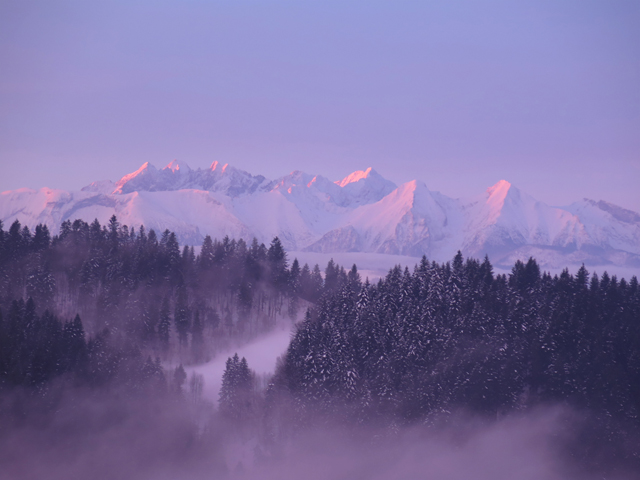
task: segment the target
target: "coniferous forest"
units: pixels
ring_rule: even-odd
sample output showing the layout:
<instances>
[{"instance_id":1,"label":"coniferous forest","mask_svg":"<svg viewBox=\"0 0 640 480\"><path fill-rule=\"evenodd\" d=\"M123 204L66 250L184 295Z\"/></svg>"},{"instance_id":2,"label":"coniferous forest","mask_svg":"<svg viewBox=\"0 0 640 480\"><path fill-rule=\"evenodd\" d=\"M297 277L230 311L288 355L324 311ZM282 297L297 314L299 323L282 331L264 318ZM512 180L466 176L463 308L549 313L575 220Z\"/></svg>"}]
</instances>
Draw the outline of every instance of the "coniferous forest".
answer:
<instances>
[{"instance_id":1,"label":"coniferous forest","mask_svg":"<svg viewBox=\"0 0 640 480\"><path fill-rule=\"evenodd\" d=\"M640 469L640 291L637 280L590 274L586 268L553 276L542 271L534 259L516 263L509 275L495 275L489 260L464 259L461 254L443 265L423 259L412 271L398 266L377 282L362 279L355 265L348 271L331 261L324 270L290 261L277 237L267 246L256 241L206 238L200 249L179 245L173 232L128 228L113 217L108 224L65 221L55 237L41 224L33 232L16 221L6 230L0 226L0 478L103 478L254 478L251 468L265 468L275 479L278 463L298 454L308 432L338 431L352 443L374 450L387 440L403 445L406 432L434 435L452 431L460 437L468 436L461 424L481 425L477 431L547 409L558 413L553 422L553 455L565 459L556 478L588 478L585 473L631 479ZM201 398L202 378L186 374L184 366L202 363L272 330L280 322L297 322L289 345L266 384L259 382L245 358L228 357L218 401L211 405Z\"/></svg>"},{"instance_id":2,"label":"coniferous forest","mask_svg":"<svg viewBox=\"0 0 640 480\"><path fill-rule=\"evenodd\" d=\"M452 411L463 409L488 419L542 405L565 404L590 415L591 431L583 431L582 460L594 459L604 447L613 455L637 464L639 452L640 400L640 290L635 276L629 282L606 275L590 277L584 266L574 276L565 271L558 277L542 274L534 259L515 263L511 275L493 275L490 261L464 260L459 253L450 264L439 265L423 259L413 272L397 267L376 284L362 283L354 269L347 282L336 294L325 296L300 325L276 376L276 385L289 393L303 420L307 408L328 413L339 411L346 419L364 424L381 420L406 424L418 421L428 423L446 419Z\"/></svg>"}]
</instances>

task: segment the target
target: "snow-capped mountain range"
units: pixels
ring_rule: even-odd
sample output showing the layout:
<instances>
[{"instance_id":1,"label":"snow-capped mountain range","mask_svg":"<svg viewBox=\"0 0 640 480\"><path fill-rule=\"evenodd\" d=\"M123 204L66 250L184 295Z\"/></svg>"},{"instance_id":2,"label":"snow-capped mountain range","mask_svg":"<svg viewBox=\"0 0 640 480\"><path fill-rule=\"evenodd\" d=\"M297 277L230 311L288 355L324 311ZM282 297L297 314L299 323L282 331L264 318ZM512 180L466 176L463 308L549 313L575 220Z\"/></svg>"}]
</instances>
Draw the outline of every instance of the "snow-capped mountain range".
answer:
<instances>
[{"instance_id":1,"label":"snow-capped mountain range","mask_svg":"<svg viewBox=\"0 0 640 480\"><path fill-rule=\"evenodd\" d=\"M73 192L46 188L37 190L25 189L3 192L0 196L0 217L6 228L16 219L32 228L39 223L46 223L55 234L64 220L80 218L88 222L96 218L104 225L114 213L122 224L137 227L143 223L147 229L176 231L181 243L199 245L207 233L213 237L257 238L267 244L277 234L288 250L318 252L366 252L420 256L439 261L450 260L459 249L466 256L482 257L487 253L495 265L510 265L516 260L534 256L545 268L577 264L640 267L640 214L606 202L585 199L566 207L552 207L533 198L503 179L476 197L455 199L428 189L423 182L416 180L397 186L371 169L355 172L335 183L321 176L295 171L274 181L214 161L209 169L193 169L174 160L162 170L148 163L116 182L100 181Z\"/></svg>"}]
</instances>

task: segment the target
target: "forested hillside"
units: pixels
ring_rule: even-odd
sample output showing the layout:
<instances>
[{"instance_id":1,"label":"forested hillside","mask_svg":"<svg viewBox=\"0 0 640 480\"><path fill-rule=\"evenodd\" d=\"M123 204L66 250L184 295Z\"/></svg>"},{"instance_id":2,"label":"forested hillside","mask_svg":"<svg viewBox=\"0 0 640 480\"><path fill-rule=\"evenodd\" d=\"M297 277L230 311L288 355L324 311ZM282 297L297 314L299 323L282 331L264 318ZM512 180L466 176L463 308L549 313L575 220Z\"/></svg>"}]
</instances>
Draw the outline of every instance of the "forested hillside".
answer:
<instances>
[{"instance_id":1,"label":"forested hillside","mask_svg":"<svg viewBox=\"0 0 640 480\"><path fill-rule=\"evenodd\" d=\"M277 374L273 390L288 393L302 423L312 411L344 415L344 420L364 424L381 422L399 424L432 423L460 410L491 419L543 405L566 404L588 415L592 423L585 433L582 460L589 458L590 449L610 448L613 455L637 462L639 458L640 406L640 290L635 276L629 282L603 274L601 279L581 268L575 276L565 271L558 277L541 272L534 259L516 263L510 275L494 275L489 261L464 260L459 253L451 263L435 264L423 259L413 272L397 267L376 284L362 283L355 271L341 291L323 298L300 325Z\"/></svg>"},{"instance_id":2,"label":"forested hillside","mask_svg":"<svg viewBox=\"0 0 640 480\"><path fill-rule=\"evenodd\" d=\"M96 221L90 224L80 220L63 222L59 235L52 238L46 226L38 225L33 232L16 221L5 232L0 223L0 311L9 312L14 301L32 299L39 314L46 311L68 320L79 315L87 332L92 335L108 330L113 335L121 336L163 358L170 354L177 354L186 361L201 361L233 339L246 340L271 329L278 318L296 318L302 308L318 299L326 289L319 267L300 266L296 260L290 265L280 242L276 237L268 248L255 240L249 245L243 240L206 238L198 254L189 246L180 247L173 232L166 230L158 237L154 231L128 229L113 216L108 226L102 226ZM334 289L346 276L344 270L330 262L327 272L327 288Z\"/></svg>"},{"instance_id":3,"label":"forested hillside","mask_svg":"<svg viewBox=\"0 0 640 480\"><path fill-rule=\"evenodd\" d=\"M139 472L199 469L206 465L218 474L227 468L217 441L229 432L211 425L203 434L201 422L214 425L217 420L201 397L203 379L193 374L189 379L181 363L205 362L231 344L241 344L272 329L278 321L288 322L330 289L338 289L347 279L344 269L330 262L324 280L319 267L300 266L296 260L290 264L278 238L267 247L254 240L249 246L242 240L206 238L197 256L192 246L179 247L175 234L166 230L158 237L153 230L130 229L112 217L108 226L80 221L62 223L59 235L52 237L44 224L32 230L15 221L6 232L0 222L0 462L5 467L0 478L21 478L27 464L31 475L57 478L54 466L67 476L69 463L80 462L78 478L123 478ZM260 398L251 382L251 398ZM97 472L97 463L109 462ZM254 402L252 412L261 407ZM93 451L103 451L103 457Z\"/></svg>"},{"instance_id":4,"label":"forested hillside","mask_svg":"<svg viewBox=\"0 0 640 480\"><path fill-rule=\"evenodd\" d=\"M54 464L63 471L83 453L80 478L94 472L101 460L93 451L108 451L104 479L132 475L132 463L149 478L167 469L179 476L188 471L222 474L245 462L276 466L311 431L318 428L333 436L332 424L368 445L416 428L428 435L460 424L460 418L480 419L482 425L499 425L503 418L532 418L536 411L560 407L575 416L554 428L553 439L563 463L603 473L640 471L640 290L637 280L592 275L583 267L574 276L567 271L556 277L542 272L534 259L516 263L509 275L495 275L488 257L482 262L457 255L450 263L440 264L423 259L412 271L397 266L375 284L362 279L355 265L348 271L330 261L324 270L290 261L277 237L268 247L255 241L206 238L201 250L179 246L174 233L128 229L113 216L108 226L66 221L54 238L42 224L32 232L15 221L7 232L0 226L0 462L15 468ZM303 317L265 390L260 387L248 361L236 355L227 360L217 409L201 400L202 378L187 375L181 364L205 362L223 349L253 339L282 322Z\"/></svg>"}]
</instances>

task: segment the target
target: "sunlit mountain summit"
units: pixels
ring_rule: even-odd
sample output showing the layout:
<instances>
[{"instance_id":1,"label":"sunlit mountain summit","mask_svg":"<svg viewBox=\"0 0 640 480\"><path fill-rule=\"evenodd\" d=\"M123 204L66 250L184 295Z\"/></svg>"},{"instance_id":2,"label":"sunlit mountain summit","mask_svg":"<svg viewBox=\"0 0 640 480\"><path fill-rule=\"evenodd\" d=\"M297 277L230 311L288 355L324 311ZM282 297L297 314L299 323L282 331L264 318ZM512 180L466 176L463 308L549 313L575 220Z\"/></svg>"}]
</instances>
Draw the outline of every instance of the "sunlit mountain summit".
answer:
<instances>
[{"instance_id":1,"label":"sunlit mountain summit","mask_svg":"<svg viewBox=\"0 0 640 480\"><path fill-rule=\"evenodd\" d=\"M439 261L451 259L459 249L466 256L482 257L488 254L495 265L510 265L516 260L534 256L544 267L560 267L577 264L640 267L640 215L602 200L585 199L564 207L552 207L530 196L505 180L501 180L479 195L455 199L429 189L423 181L415 180L397 186L370 168L355 172L337 181L299 171L272 180L216 161L208 168L192 169L185 163L174 160L160 170L148 162L117 181L96 181L78 191L66 191L43 188L38 190L22 189L4 192L0 195L0 218L6 226L17 220L30 227L44 222L55 233L63 221L79 218L89 222L96 218L104 224L114 213L123 225L175 231L182 243L198 245L206 235L252 238L267 242L277 235L289 251L336 252L362 252L422 256Z\"/></svg>"}]
</instances>

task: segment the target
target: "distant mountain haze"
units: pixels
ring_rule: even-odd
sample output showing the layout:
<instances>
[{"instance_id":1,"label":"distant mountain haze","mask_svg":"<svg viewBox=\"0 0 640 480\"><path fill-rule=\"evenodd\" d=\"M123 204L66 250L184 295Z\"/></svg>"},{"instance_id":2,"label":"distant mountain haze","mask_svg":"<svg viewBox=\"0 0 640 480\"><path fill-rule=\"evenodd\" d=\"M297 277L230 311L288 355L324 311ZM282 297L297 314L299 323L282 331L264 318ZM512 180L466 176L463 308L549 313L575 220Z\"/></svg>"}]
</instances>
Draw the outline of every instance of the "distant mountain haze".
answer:
<instances>
[{"instance_id":1,"label":"distant mountain haze","mask_svg":"<svg viewBox=\"0 0 640 480\"><path fill-rule=\"evenodd\" d=\"M194 170L184 163L175 160L161 170L148 163L117 181L96 181L78 191L66 191L47 188L7 191L0 194L0 217L6 228L16 220L32 228L43 222L56 234L62 221L79 218L89 222L96 218L105 225L114 213L122 224L150 229L175 231L181 244L199 245L205 236L256 239L267 243L277 235L287 250L328 253L363 252L418 256L425 255L432 260L449 261L459 249L465 255L479 258L488 255L495 266L510 265L533 255L544 268L557 268L576 264L640 267L640 214L601 200L583 199L565 207L553 207L533 198L504 179L477 195L455 199L429 189L424 182L416 180L397 186L371 168L355 172L335 182L321 176L297 171L273 180L216 162L208 168Z\"/></svg>"}]
</instances>

